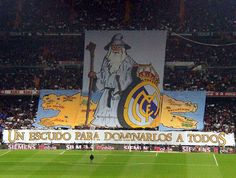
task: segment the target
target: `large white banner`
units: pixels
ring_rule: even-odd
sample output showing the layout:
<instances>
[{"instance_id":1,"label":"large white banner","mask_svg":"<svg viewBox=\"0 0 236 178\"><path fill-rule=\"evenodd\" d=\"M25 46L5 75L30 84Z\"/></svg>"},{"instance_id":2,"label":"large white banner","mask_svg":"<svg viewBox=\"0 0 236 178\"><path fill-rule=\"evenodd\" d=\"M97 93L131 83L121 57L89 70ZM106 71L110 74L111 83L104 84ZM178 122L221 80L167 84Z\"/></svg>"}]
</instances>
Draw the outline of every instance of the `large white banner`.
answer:
<instances>
[{"instance_id":1,"label":"large white banner","mask_svg":"<svg viewBox=\"0 0 236 178\"><path fill-rule=\"evenodd\" d=\"M97 73L101 72L101 68L105 58L110 56L111 52L109 48L113 44L120 46L125 46L125 53L129 56L138 64L151 64L159 75L160 83L160 90L162 90L163 79L165 58L165 52L167 35L167 31L154 30L152 31L132 31L128 30L128 31L123 30L121 31L85 31L85 48L84 57L83 80L83 92L88 92L89 86L89 81L88 74L91 69L91 58L90 53L87 47L87 45L91 42L95 44L94 53L94 57L93 70ZM114 57L117 63L110 63L110 66L114 66L119 65L118 58ZM112 69L111 73L116 71Z\"/></svg>"},{"instance_id":2,"label":"large white banner","mask_svg":"<svg viewBox=\"0 0 236 178\"><path fill-rule=\"evenodd\" d=\"M161 102L161 93L162 89L164 68L167 31L154 30L156 31L85 31L85 52L83 74L83 83L82 96L88 98L86 104L86 118L85 125L92 125L97 127L122 128L155 128L160 124ZM90 110L93 104L95 107Z\"/></svg>"},{"instance_id":3,"label":"large white banner","mask_svg":"<svg viewBox=\"0 0 236 178\"><path fill-rule=\"evenodd\" d=\"M235 146L234 134L219 133L211 132L201 132L177 131L165 132L155 131L127 130L3 130L3 142L6 143L92 143L90 144L97 143L126 144L145 144L162 145L166 144L171 145L194 145L223 146Z\"/></svg>"},{"instance_id":4,"label":"large white banner","mask_svg":"<svg viewBox=\"0 0 236 178\"><path fill-rule=\"evenodd\" d=\"M165 59L165 49L166 45L167 31L155 30L151 31L85 31L85 43L83 79L82 102L86 111L84 122L80 122L81 124L104 128L160 128L160 130L168 130L172 129L183 130L193 130L197 129L202 130L203 126L203 118L205 102L205 92L169 92L166 94L162 90ZM62 119L64 124L68 125L67 120L65 121ZM72 126L75 126L76 122L72 121ZM46 123L56 123L54 122L43 122Z\"/></svg>"}]
</instances>

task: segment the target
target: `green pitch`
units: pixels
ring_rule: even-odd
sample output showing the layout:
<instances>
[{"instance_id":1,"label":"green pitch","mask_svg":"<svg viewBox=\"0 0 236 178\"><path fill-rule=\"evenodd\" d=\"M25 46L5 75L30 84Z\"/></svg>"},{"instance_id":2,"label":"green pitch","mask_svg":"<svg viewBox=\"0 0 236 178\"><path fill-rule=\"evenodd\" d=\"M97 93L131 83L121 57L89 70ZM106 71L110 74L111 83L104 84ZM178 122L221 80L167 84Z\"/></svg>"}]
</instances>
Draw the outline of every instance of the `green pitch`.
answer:
<instances>
[{"instance_id":1,"label":"green pitch","mask_svg":"<svg viewBox=\"0 0 236 178\"><path fill-rule=\"evenodd\" d=\"M98 177L103 178L109 177L114 178L118 177L121 178L149 178L153 177L158 178L236 178L236 155L217 154L207 153L163 153L147 152L109 151L97 151L93 152L95 158L92 164L90 163L89 156L91 152L89 151L75 151L73 150L69 151L61 150L51 151L29 150L22 151L20 150L14 151L4 150L0 150L0 178L6 178L10 177L15 178L36 178L41 177L54 178L58 177L63 178L74 178L72 177L87 178L89 177L94 178Z\"/></svg>"}]
</instances>

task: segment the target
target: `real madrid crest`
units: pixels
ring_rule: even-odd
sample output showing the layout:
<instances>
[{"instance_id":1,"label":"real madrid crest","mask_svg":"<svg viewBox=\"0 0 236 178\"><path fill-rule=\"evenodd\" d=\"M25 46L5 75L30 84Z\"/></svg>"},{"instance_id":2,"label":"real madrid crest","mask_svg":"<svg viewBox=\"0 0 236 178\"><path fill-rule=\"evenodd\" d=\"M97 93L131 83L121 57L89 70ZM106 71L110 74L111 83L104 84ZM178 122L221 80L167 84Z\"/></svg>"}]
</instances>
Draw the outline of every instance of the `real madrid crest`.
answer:
<instances>
[{"instance_id":1,"label":"real madrid crest","mask_svg":"<svg viewBox=\"0 0 236 178\"><path fill-rule=\"evenodd\" d=\"M118 107L118 115L119 121L122 126L126 128L153 128L157 127L160 123L161 98L160 91L158 87L159 81L159 76L152 66L151 64L146 65L142 65L138 64L135 68L133 76L134 76L134 81L127 89L123 94Z\"/></svg>"}]
</instances>

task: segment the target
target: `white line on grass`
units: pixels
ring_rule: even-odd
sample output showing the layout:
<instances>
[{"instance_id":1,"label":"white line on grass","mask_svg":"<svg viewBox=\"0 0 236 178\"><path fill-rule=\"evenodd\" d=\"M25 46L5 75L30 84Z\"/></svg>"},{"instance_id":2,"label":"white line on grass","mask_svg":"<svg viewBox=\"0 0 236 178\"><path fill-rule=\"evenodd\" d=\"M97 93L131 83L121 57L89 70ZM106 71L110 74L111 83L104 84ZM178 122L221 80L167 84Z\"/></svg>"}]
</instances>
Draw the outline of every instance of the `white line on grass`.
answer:
<instances>
[{"instance_id":1,"label":"white line on grass","mask_svg":"<svg viewBox=\"0 0 236 178\"><path fill-rule=\"evenodd\" d=\"M129 157L149 157L147 156L153 157L153 154L150 153L157 153L158 155L163 154L203 154L201 153L195 153L179 152L165 152L149 151L148 151L139 152L144 154L136 154L139 153L132 150L134 154L129 154ZM96 153L96 152L94 153L98 156L112 156L116 157L116 156L118 157L123 156L127 157L127 153L129 152L125 153L117 153L113 154L109 153ZM84 153L82 154L79 153L75 154L71 154L71 151L69 155L72 156L72 155L75 156L79 156L84 155ZM68 151L70 151L69 149Z\"/></svg>"},{"instance_id":2,"label":"white line on grass","mask_svg":"<svg viewBox=\"0 0 236 178\"><path fill-rule=\"evenodd\" d=\"M68 150L63 150L65 151L60 152L60 155L62 155Z\"/></svg>"},{"instance_id":3,"label":"white line on grass","mask_svg":"<svg viewBox=\"0 0 236 178\"><path fill-rule=\"evenodd\" d=\"M110 156L119 157L123 157L121 156L127 157L127 156L127 154L101 154L97 153L99 154L94 153L98 156ZM147 156L153 157L153 153L152 155L141 155L131 154L129 155L128 156L129 157L149 157ZM74 156L79 155L79 156L83 154L77 154Z\"/></svg>"},{"instance_id":4,"label":"white line on grass","mask_svg":"<svg viewBox=\"0 0 236 178\"><path fill-rule=\"evenodd\" d=\"M217 159L216 158L214 153L213 155L217 168L219 166L218 163Z\"/></svg>"},{"instance_id":5,"label":"white line on grass","mask_svg":"<svg viewBox=\"0 0 236 178\"><path fill-rule=\"evenodd\" d=\"M8 151L0 155L1 156L5 155L11 151L12 150L8 150Z\"/></svg>"},{"instance_id":6,"label":"white line on grass","mask_svg":"<svg viewBox=\"0 0 236 178\"><path fill-rule=\"evenodd\" d=\"M112 167L117 166L125 165L128 166L147 165L154 165L171 166L189 166L198 167L196 166L203 167L215 167L215 165L211 164L183 164L167 163L151 163L145 162L135 163L119 162L94 162L95 165L100 166L114 166ZM57 162L59 163L67 165L71 165L75 166L80 165L87 165L90 163L75 163L61 162Z\"/></svg>"},{"instance_id":7,"label":"white line on grass","mask_svg":"<svg viewBox=\"0 0 236 178\"><path fill-rule=\"evenodd\" d=\"M158 153L157 151L156 154L156 158L158 154Z\"/></svg>"},{"instance_id":8,"label":"white line on grass","mask_svg":"<svg viewBox=\"0 0 236 178\"><path fill-rule=\"evenodd\" d=\"M113 166L111 167L124 165L129 166L146 165L155 165L172 166L185 166L202 167L215 167L215 164L187 164L169 163L159 163L151 162L153 163L145 162L132 163L122 162L97 162L95 161L93 165L96 166L106 166L108 167ZM28 163L32 164L37 163L47 164L49 162L47 161L33 161L35 162L29 161L0 161L0 163ZM84 163L86 162L76 163L72 163L65 161L57 161L56 164L60 164L76 166L79 165L90 165L90 162ZM24 164L20 164L16 166L25 166Z\"/></svg>"}]
</instances>

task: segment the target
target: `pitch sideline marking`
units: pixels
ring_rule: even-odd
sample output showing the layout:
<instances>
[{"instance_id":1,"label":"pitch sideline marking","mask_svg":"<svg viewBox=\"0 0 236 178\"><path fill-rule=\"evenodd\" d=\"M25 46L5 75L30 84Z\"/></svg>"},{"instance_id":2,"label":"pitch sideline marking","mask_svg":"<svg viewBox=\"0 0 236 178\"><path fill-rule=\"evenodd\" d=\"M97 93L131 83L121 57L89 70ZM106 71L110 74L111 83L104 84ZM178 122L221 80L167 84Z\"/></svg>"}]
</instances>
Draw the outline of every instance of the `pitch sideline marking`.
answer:
<instances>
[{"instance_id":1,"label":"pitch sideline marking","mask_svg":"<svg viewBox=\"0 0 236 178\"><path fill-rule=\"evenodd\" d=\"M68 150L63 150L65 151L60 152L60 155L62 155Z\"/></svg>"},{"instance_id":2,"label":"pitch sideline marking","mask_svg":"<svg viewBox=\"0 0 236 178\"><path fill-rule=\"evenodd\" d=\"M218 162L216 158L214 153L213 155L215 162L215 163L218 168L218 165L219 167Z\"/></svg>"},{"instance_id":3,"label":"pitch sideline marking","mask_svg":"<svg viewBox=\"0 0 236 178\"><path fill-rule=\"evenodd\" d=\"M198 164L190 164L186 165L186 164L165 163L147 163L141 162L139 163L134 163L126 164L126 166L144 165L156 165L173 166L192 166L197 167L195 166L204 167L211 167L216 165L208 164L202 164L204 165ZM119 166L124 164L127 162L107 162L106 164L99 162L93 162L97 165L95 166ZM74 165L72 166L79 165L88 165L88 163L79 163L75 164L71 163L59 162L59 163L67 165Z\"/></svg>"},{"instance_id":4,"label":"pitch sideline marking","mask_svg":"<svg viewBox=\"0 0 236 178\"><path fill-rule=\"evenodd\" d=\"M98 162L94 162L94 166L120 166L126 164L126 166L144 165L155 165L178 166L192 166L197 167L195 166L204 167L215 167L215 164L188 164L164 163L153 163L143 162L135 163L131 163L125 164L128 162ZM58 164L71 165L75 166L78 165L90 165L90 163L70 163L63 161L59 161L57 162ZM33 162L25 161L0 161L0 163L5 163L3 162L12 163L31 163ZM48 163L48 161L37 161L37 163ZM25 165L21 165L19 166L23 166Z\"/></svg>"},{"instance_id":5,"label":"pitch sideline marking","mask_svg":"<svg viewBox=\"0 0 236 178\"><path fill-rule=\"evenodd\" d=\"M8 154L11 150L8 150L8 151L0 155L1 156Z\"/></svg>"}]
</instances>

